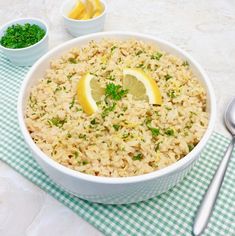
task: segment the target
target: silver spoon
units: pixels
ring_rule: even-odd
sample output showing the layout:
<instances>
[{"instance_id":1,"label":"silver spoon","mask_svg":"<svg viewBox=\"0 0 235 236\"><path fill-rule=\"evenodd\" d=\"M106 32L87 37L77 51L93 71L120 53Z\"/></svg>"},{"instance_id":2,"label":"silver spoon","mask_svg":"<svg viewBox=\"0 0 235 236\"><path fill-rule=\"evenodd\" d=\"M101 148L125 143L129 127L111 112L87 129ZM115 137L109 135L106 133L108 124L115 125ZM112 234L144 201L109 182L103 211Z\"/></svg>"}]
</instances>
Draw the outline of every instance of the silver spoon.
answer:
<instances>
[{"instance_id":1,"label":"silver spoon","mask_svg":"<svg viewBox=\"0 0 235 236\"><path fill-rule=\"evenodd\" d=\"M193 227L193 234L196 236L200 236L205 229L208 223L211 214L221 186L222 184L227 167L235 144L235 97L234 97L231 102L228 106L225 112L224 119L226 126L228 130L231 134L232 135L232 139L220 164L212 180L202 201L199 209L196 216Z\"/></svg>"}]
</instances>

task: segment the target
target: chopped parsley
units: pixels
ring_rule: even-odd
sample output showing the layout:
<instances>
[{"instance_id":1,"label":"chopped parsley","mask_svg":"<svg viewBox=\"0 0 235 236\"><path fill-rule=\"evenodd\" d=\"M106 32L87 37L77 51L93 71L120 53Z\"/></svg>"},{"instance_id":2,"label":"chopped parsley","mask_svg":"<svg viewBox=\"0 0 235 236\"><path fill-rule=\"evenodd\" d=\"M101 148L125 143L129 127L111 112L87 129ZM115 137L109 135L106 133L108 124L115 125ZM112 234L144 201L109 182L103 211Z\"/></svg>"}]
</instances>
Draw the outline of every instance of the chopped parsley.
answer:
<instances>
[{"instance_id":1,"label":"chopped parsley","mask_svg":"<svg viewBox=\"0 0 235 236\"><path fill-rule=\"evenodd\" d=\"M92 119L90 123L93 125L97 124L96 121L95 117L93 120Z\"/></svg>"},{"instance_id":2,"label":"chopped parsley","mask_svg":"<svg viewBox=\"0 0 235 236\"><path fill-rule=\"evenodd\" d=\"M119 85L115 85L114 83L110 83L106 86L105 91L106 98L107 97L113 98L111 99L118 101L116 100L121 100L121 98L125 96L127 94L128 90L123 90L121 86Z\"/></svg>"},{"instance_id":3,"label":"chopped parsley","mask_svg":"<svg viewBox=\"0 0 235 236\"><path fill-rule=\"evenodd\" d=\"M53 81L48 79L47 82L47 84L51 83Z\"/></svg>"},{"instance_id":4,"label":"chopped parsley","mask_svg":"<svg viewBox=\"0 0 235 236\"><path fill-rule=\"evenodd\" d=\"M86 139L86 134L79 134L78 138L79 137L81 139Z\"/></svg>"},{"instance_id":5,"label":"chopped parsley","mask_svg":"<svg viewBox=\"0 0 235 236\"><path fill-rule=\"evenodd\" d=\"M151 56L151 59L160 60L160 58L164 55L158 52L157 52L155 53Z\"/></svg>"},{"instance_id":6,"label":"chopped parsley","mask_svg":"<svg viewBox=\"0 0 235 236\"><path fill-rule=\"evenodd\" d=\"M141 64L137 65L137 68L143 68L144 70L144 63L139 63Z\"/></svg>"},{"instance_id":7,"label":"chopped parsley","mask_svg":"<svg viewBox=\"0 0 235 236\"><path fill-rule=\"evenodd\" d=\"M136 56L138 56L144 52L142 50L138 50L140 51L137 51Z\"/></svg>"},{"instance_id":8,"label":"chopped parsley","mask_svg":"<svg viewBox=\"0 0 235 236\"><path fill-rule=\"evenodd\" d=\"M73 98L70 104L69 109L70 109L74 106L75 100L75 96L73 96Z\"/></svg>"},{"instance_id":9,"label":"chopped parsley","mask_svg":"<svg viewBox=\"0 0 235 236\"><path fill-rule=\"evenodd\" d=\"M72 64L76 64L77 62L75 58L69 58L68 61Z\"/></svg>"},{"instance_id":10,"label":"chopped parsley","mask_svg":"<svg viewBox=\"0 0 235 236\"><path fill-rule=\"evenodd\" d=\"M150 128L151 131L153 136L157 136L161 133L160 132L159 128Z\"/></svg>"},{"instance_id":11,"label":"chopped parsley","mask_svg":"<svg viewBox=\"0 0 235 236\"><path fill-rule=\"evenodd\" d=\"M115 76L114 75L110 75L106 77L108 78L106 79L113 81L115 80Z\"/></svg>"},{"instance_id":12,"label":"chopped parsley","mask_svg":"<svg viewBox=\"0 0 235 236\"><path fill-rule=\"evenodd\" d=\"M189 66L189 62L188 61L184 61L182 64L182 66Z\"/></svg>"},{"instance_id":13,"label":"chopped parsley","mask_svg":"<svg viewBox=\"0 0 235 236\"><path fill-rule=\"evenodd\" d=\"M111 50L112 53L117 47L118 46L116 46L112 46L110 50Z\"/></svg>"},{"instance_id":14,"label":"chopped parsley","mask_svg":"<svg viewBox=\"0 0 235 236\"><path fill-rule=\"evenodd\" d=\"M48 124L51 126L53 126L53 125L60 128L66 123L66 119L61 119L57 116L58 117L54 117L48 120Z\"/></svg>"},{"instance_id":15,"label":"chopped parsley","mask_svg":"<svg viewBox=\"0 0 235 236\"><path fill-rule=\"evenodd\" d=\"M63 90L61 89L63 88L58 86L54 91L54 94L57 93L57 92Z\"/></svg>"},{"instance_id":16,"label":"chopped parsley","mask_svg":"<svg viewBox=\"0 0 235 236\"><path fill-rule=\"evenodd\" d=\"M46 34L45 30L39 27L38 25L26 23L27 24L22 25L18 24L8 27L4 35L4 36L1 37L0 42L1 45L7 48L14 48L12 49L23 48L28 47L35 44L41 40L45 35Z\"/></svg>"},{"instance_id":17,"label":"chopped parsley","mask_svg":"<svg viewBox=\"0 0 235 236\"><path fill-rule=\"evenodd\" d=\"M82 160L82 165L86 165L90 163L86 160L84 160L83 162Z\"/></svg>"},{"instance_id":18,"label":"chopped parsley","mask_svg":"<svg viewBox=\"0 0 235 236\"><path fill-rule=\"evenodd\" d=\"M114 103L110 106L106 107L105 108L101 114L102 118L106 117L109 113L115 109L116 103Z\"/></svg>"},{"instance_id":19,"label":"chopped parsley","mask_svg":"<svg viewBox=\"0 0 235 236\"><path fill-rule=\"evenodd\" d=\"M139 161L143 159L143 155L140 153L132 157L133 160L139 160Z\"/></svg>"},{"instance_id":20,"label":"chopped parsley","mask_svg":"<svg viewBox=\"0 0 235 236\"><path fill-rule=\"evenodd\" d=\"M155 147L154 149L156 153L158 151L160 146L161 142L158 142Z\"/></svg>"},{"instance_id":21,"label":"chopped parsley","mask_svg":"<svg viewBox=\"0 0 235 236\"><path fill-rule=\"evenodd\" d=\"M194 145L192 144L188 144L189 151L192 151L194 147Z\"/></svg>"},{"instance_id":22,"label":"chopped parsley","mask_svg":"<svg viewBox=\"0 0 235 236\"><path fill-rule=\"evenodd\" d=\"M159 128L155 128L151 126L151 120L149 119L146 120L146 125L149 129L154 137L158 136L160 133L160 129Z\"/></svg>"},{"instance_id":23,"label":"chopped parsley","mask_svg":"<svg viewBox=\"0 0 235 236\"><path fill-rule=\"evenodd\" d=\"M164 76L166 80L167 81L172 78L172 76L168 74Z\"/></svg>"},{"instance_id":24,"label":"chopped parsley","mask_svg":"<svg viewBox=\"0 0 235 236\"><path fill-rule=\"evenodd\" d=\"M120 128L120 125L116 124L114 124L113 127L117 132Z\"/></svg>"},{"instance_id":25,"label":"chopped parsley","mask_svg":"<svg viewBox=\"0 0 235 236\"><path fill-rule=\"evenodd\" d=\"M129 137L130 135L130 133L124 133L122 136L123 139L125 139Z\"/></svg>"},{"instance_id":26,"label":"chopped parsley","mask_svg":"<svg viewBox=\"0 0 235 236\"><path fill-rule=\"evenodd\" d=\"M165 132L165 134L169 136L173 136L174 134L174 130L169 128L169 130L168 128Z\"/></svg>"},{"instance_id":27,"label":"chopped parsley","mask_svg":"<svg viewBox=\"0 0 235 236\"><path fill-rule=\"evenodd\" d=\"M73 137L72 136L68 131L67 136L69 138Z\"/></svg>"},{"instance_id":28,"label":"chopped parsley","mask_svg":"<svg viewBox=\"0 0 235 236\"><path fill-rule=\"evenodd\" d=\"M29 97L30 102L29 106L33 109L35 106L36 104L37 106L37 99L31 95Z\"/></svg>"},{"instance_id":29,"label":"chopped parsley","mask_svg":"<svg viewBox=\"0 0 235 236\"><path fill-rule=\"evenodd\" d=\"M171 90L167 92L168 97L172 98L176 98L177 96L175 91L173 90Z\"/></svg>"}]
</instances>

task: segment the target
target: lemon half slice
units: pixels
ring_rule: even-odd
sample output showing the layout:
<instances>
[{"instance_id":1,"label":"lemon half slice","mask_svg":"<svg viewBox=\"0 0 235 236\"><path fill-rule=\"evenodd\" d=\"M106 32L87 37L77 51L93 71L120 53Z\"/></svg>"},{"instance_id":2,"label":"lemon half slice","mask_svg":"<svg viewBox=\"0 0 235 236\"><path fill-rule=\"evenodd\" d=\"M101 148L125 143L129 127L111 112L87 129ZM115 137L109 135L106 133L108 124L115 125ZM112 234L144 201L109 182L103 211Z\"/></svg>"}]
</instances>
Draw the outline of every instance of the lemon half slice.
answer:
<instances>
[{"instance_id":1,"label":"lemon half slice","mask_svg":"<svg viewBox=\"0 0 235 236\"><path fill-rule=\"evenodd\" d=\"M102 95L104 95L105 91L105 89L101 87L95 76L90 74L91 73L88 73L85 75L78 81L77 90L78 101L79 103L82 107L85 112L89 115L90 115L97 111L98 109L98 107L96 103L97 102L99 101Z\"/></svg>"},{"instance_id":2,"label":"lemon half slice","mask_svg":"<svg viewBox=\"0 0 235 236\"><path fill-rule=\"evenodd\" d=\"M78 18L80 15L85 9L85 5L82 3L84 2L78 1L76 5L70 12L68 15L68 17L74 19L78 19Z\"/></svg>"},{"instance_id":3,"label":"lemon half slice","mask_svg":"<svg viewBox=\"0 0 235 236\"><path fill-rule=\"evenodd\" d=\"M128 92L133 95L134 99L139 100L145 100L149 102L151 104L156 104L161 105L162 103L162 99L160 91L155 80L139 69L131 69L127 68L123 70L124 77L123 81L123 85L125 89L128 89Z\"/></svg>"}]
</instances>

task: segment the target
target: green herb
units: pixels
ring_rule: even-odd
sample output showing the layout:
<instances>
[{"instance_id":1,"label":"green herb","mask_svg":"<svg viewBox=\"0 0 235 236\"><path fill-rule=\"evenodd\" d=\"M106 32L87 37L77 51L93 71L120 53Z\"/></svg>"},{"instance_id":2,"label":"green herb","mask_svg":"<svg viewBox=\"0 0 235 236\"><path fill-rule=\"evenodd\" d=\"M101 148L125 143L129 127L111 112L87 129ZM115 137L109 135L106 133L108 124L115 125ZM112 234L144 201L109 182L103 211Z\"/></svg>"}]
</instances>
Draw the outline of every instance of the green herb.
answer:
<instances>
[{"instance_id":1,"label":"green herb","mask_svg":"<svg viewBox=\"0 0 235 236\"><path fill-rule=\"evenodd\" d=\"M137 56L143 53L142 49L141 51L140 49L138 52L137 50L136 56Z\"/></svg>"},{"instance_id":2,"label":"green herb","mask_svg":"<svg viewBox=\"0 0 235 236\"><path fill-rule=\"evenodd\" d=\"M123 111L125 112L128 108L129 107L123 107Z\"/></svg>"},{"instance_id":3,"label":"green herb","mask_svg":"<svg viewBox=\"0 0 235 236\"><path fill-rule=\"evenodd\" d=\"M133 160L142 160L143 159L143 155L140 153L132 157Z\"/></svg>"},{"instance_id":4,"label":"green herb","mask_svg":"<svg viewBox=\"0 0 235 236\"><path fill-rule=\"evenodd\" d=\"M175 91L173 90L171 90L167 92L167 95L171 98L176 98L177 96Z\"/></svg>"},{"instance_id":5,"label":"green herb","mask_svg":"<svg viewBox=\"0 0 235 236\"><path fill-rule=\"evenodd\" d=\"M53 126L51 125L53 125L60 128L66 123L66 119L61 119L57 116L58 117L54 117L48 120L49 125Z\"/></svg>"},{"instance_id":6,"label":"green herb","mask_svg":"<svg viewBox=\"0 0 235 236\"><path fill-rule=\"evenodd\" d=\"M172 129L167 129L165 132L165 134L169 136L173 136L174 134L174 130Z\"/></svg>"},{"instance_id":7,"label":"green herb","mask_svg":"<svg viewBox=\"0 0 235 236\"><path fill-rule=\"evenodd\" d=\"M63 90L61 89L63 88L58 86L54 91L54 94L57 93L57 92Z\"/></svg>"},{"instance_id":8,"label":"green herb","mask_svg":"<svg viewBox=\"0 0 235 236\"><path fill-rule=\"evenodd\" d=\"M146 121L146 125L149 129L154 137L159 135L160 133L160 129L159 128L155 128L151 126L151 120L147 119Z\"/></svg>"},{"instance_id":9,"label":"green herb","mask_svg":"<svg viewBox=\"0 0 235 236\"><path fill-rule=\"evenodd\" d=\"M106 78L109 80L114 81L115 80L115 76L114 75L110 75Z\"/></svg>"},{"instance_id":10,"label":"green herb","mask_svg":"<svg viewBox=\"0 0 235 236\"><path fill-rule=\"evenodd\" d=\"M144 63L139 63L141 64L137 65L137 68L144 68Z\"/></svg>"},{"instance_id":11,"label":"green herb","mask_svg":"<svg viewBox=\"0 0 235 236\"><path fill-rule=\"evenodd\" d=\"M68 131L67 136L69 138L73 137L72 136Z\"/></svg>"},{"instance_id":12,"label":"green herb","mask_svg":"<svg viewBox=\"0 0 235 236\"><path fill-rule=\"evenodd\" d=\"M86 139L86 134L79 134L78 138L79 137L81 139Z\"/></svg>"},{"instance_id":13,"label":"green herb","mask_svg":"<svg viewBox=\"0 0 235 236\"><path fill-rule=\"evenodd\" d=\"M188 61L184 61L182 64L182 66L189 66L189 65Z\"/></svg>"},{"instance_id":14,"label":"green herb","mask_svg":"<svg viewBox=\"0 0 235 236\"><path fill-rule=\"evenodd\" d=\"M150 128L151 131L153 136L157 136L161 133L160 132L159 128Z\"/></svg>"},{"instance_id":15,"label":"green herb","mask_svg":"<svg viewBox=\"0 0 235 236\"><path fill-rule=\"evenodd\" d=\"M120 127L120 125L116 124L114 124L113 127L116 131L118 131Z\"/></svg>"},{"instance_id":16,"label":"green herb","mask_svg":"<svg viewBox=\"0 0 235 236\"><path fill-rule=\"evenodd\" d=\"M28 23L27 23L23 25L16 24L9 27L8 27L4 35L0 40L0 44L5 47L8 48L14 48L12 49L21 48L25 48L37 43L39 41L45 36L45 30L34 24L32 25Z\"/></svg>"},{"instance_id":17,"label":"green herb","mask_svg":"<svg viewBox=\"0 0 235 236\"><path fill-rule=\"evenodd\" d=\"M68 61L73 64L76 64L77 62L75 58L69 58Z\"/></svg>"},{"instance_id":18,"label":"green herb","mask_svg":"<svg viewBox=\"0 0 235 236\"><path fill-rule=\"evenodd\" d=\"M192 127L193 121L191 120L187 122L185 127L186 129L190 129Z\"/></svg>"},{"instance_id":19,"label":"green herb","mask_svg":"<svg viewBox=\"0 0 235 236\"><path fill-rule=\"evenodd\" d=\"M105 108L101 114L102 118L106 117L109 113L115 109L116 103L113 103L112 105Z\"/></svg>"},{"instance_id":20,"label":"green herb","mask_svg":"<svg viewBox=\"0 0 235 236\"><path fill-rule=\"evenodd\" d=\"M192 151L194 147L194 145L192 144L188 144L189 151Z\"/></svg>"},{"instance_id":21,"label":"green herb","mask_svg":"<svg viewBox=\"0 0 235 236\"><path fill-rule=\"evenodd\" d=\"M76 110L76 112L82 111L82 109L77 107Z\"/></svg>"},{"instance_id":22,"label":"green herb","mask_svg":"<svg viewBox=\"0 0 235 236\"><path fill-rule=\"evenodd\" d=\"M159 143L157 143L154 149L156 153L158 151L161 143L160 141Z\"/></svg>"},{"instance_id":23,"label":"green herb","mask_svg":"<svg viewBox=\"0 0 235 236\"><path fill-rule=\"evenodd\" d=\"M92 119L90 123L93 125L97 124L96 123L96 119L94 117L93 121Z\"/></svg>"},{"instance_id":24,"label":"green herb","mask_svg":"<svg viewBox=\"0 0 235 236\"><path fill-rule=\"evenodd\" d=\"M33 109L35 106L36 104L37 106L37 99L31 95L30 96L29 98L30 102L29 106Z\"/></svg>"},{"instance_id":25,"label":"green herb","mask_svg":"<svg viewBox=\"0 0 235 236\"><path fill-rule=\"evenodd\" d=\"M78 156L78 152L76 150L74 153L75 158L79 157Z\"/></svg>"},{"instance_id":26,"label":"green herb","mask_svg":"<svg viewBox=\"0 0 235 236\"><path fill-rule=\"evenodd\" d=\"M151 56L151 59L160 60L160 59L163 55L161 53L157 52L155 53Z\"/></svg>"},{"instance_id":27,"label":"green herb","mask_svg":"<svg viewBox=\"0 0 235 236\"><path fill-rule=\"evenodd\" d=\"M112 46L111 48L111 52L112 52L118 47L116 46Z\"/></svg>"},{"instance_id":28,"label":"green herb","mask_svg":"<svg viewBox=\"0 0 235 236\"><path fill-rule=\"evenodd\" d=\"M53 81L48 79L47 82L47 84L51 83Z\"/></svg>"},{"instance_id":29,"label":"green herb","mask_svg":"<svg viewBox=\"0 0 235 236\"><path fill-rule=\"evenodd\" d=\"M110 97L114 100L119 100L127 94L128 90L123 90L121 86L119 85L115 85L114 83L110 83L106 86L105 91L105 93L106 97Z\"/></svg>"},{"instance_id":30,"label":"green herb","mask_svg":"<svg viewBox=\"0 0 235 236\"><path fill-rule=\"evenodd\" d=\"M69 109L70 109L74 106L75 100L75 96L73 96L73 98L70 104Z\"/></svg>"},{"instance_id":31,"label":"green herb","mask_svg":"<svg viewBox=\"0 0 235 236\"><path fill-rule=\"evenodd\" d=\"M172 76L168 74L164 76L166 80L167 81L172 78Z\"/></svg>"},{"instance_id":32,"label":"green herb","mask_svg":"<svg viewBox=\"0 0 235 236\"><path fill-rule=\"evenodd\" d=\"M126 133L122 135L122 138L125 139L128 137L129 137L130 133Z\"/></svg>"},{"instance_id":33,"label":"green herb","mask_svg":"<svg viewBox=\"0 0 235 236\"><path fill-rule=\"evenodd\" d=\"M190 111L190 115L193 116L193 115L197 115L198 114L192 111Z\"/></svg>"},{"instance_id":34,"label":"green herb","mask_svg":"<svg viewBox=\"0 0 235 236\"><path fill-rule=\"evenodd\" d=\"M83 160L85 161L82 161L82 165L87 165L89 162L87 160Z\"/></svg>"},{"instance_id":35,"label":"green herb","mask_svg":"<svg viewBox=\"0 0 235 236\"><path fill-rule=\"evenodd\" d=\"M165 109L168 110L172 110L172 108L165 106Z\"/></svg>"}]
</instances>

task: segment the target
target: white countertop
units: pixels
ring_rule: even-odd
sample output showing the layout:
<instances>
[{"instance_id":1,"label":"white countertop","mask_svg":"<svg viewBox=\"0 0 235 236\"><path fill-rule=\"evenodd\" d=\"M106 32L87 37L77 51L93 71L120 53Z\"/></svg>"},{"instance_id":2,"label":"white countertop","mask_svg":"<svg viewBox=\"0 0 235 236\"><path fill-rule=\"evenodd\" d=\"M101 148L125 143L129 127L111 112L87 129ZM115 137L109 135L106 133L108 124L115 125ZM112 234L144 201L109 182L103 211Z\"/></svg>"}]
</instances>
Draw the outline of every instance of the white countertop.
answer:
<instances>
[{"instance_id":1,"label":"white countertop","mask_svg":"<svg viewBox=\"0 0 235 236\"><path fill-rule=\"evenodd\" d=\"M183 0L117 0L107 0L108 6L108 12L105 26L105 30L116 30L133 31L151 34L160 37L173 43L190 53L204 68L207 72L212 82L217 97L218 113L216 126L215 130L229 137L229 135L223 125L222 117L225 106L231 97L235 95L235 2L232 0L216 0L212 1L198 0L193 0L189 1ZM64 236L81 235L97 236L102 234L75 214L69 209L55 200L46 193L25 179L5 164L0 161L0 235L5 236L53 236L59 235ZM59 44L72 38L69 34L65 33L59 11L62 0L53 1L51 0L0 0L0 25L17 18L30 16L44 19L49 24L50 30L50 49Z\"/></svg>"}]
</instances>

